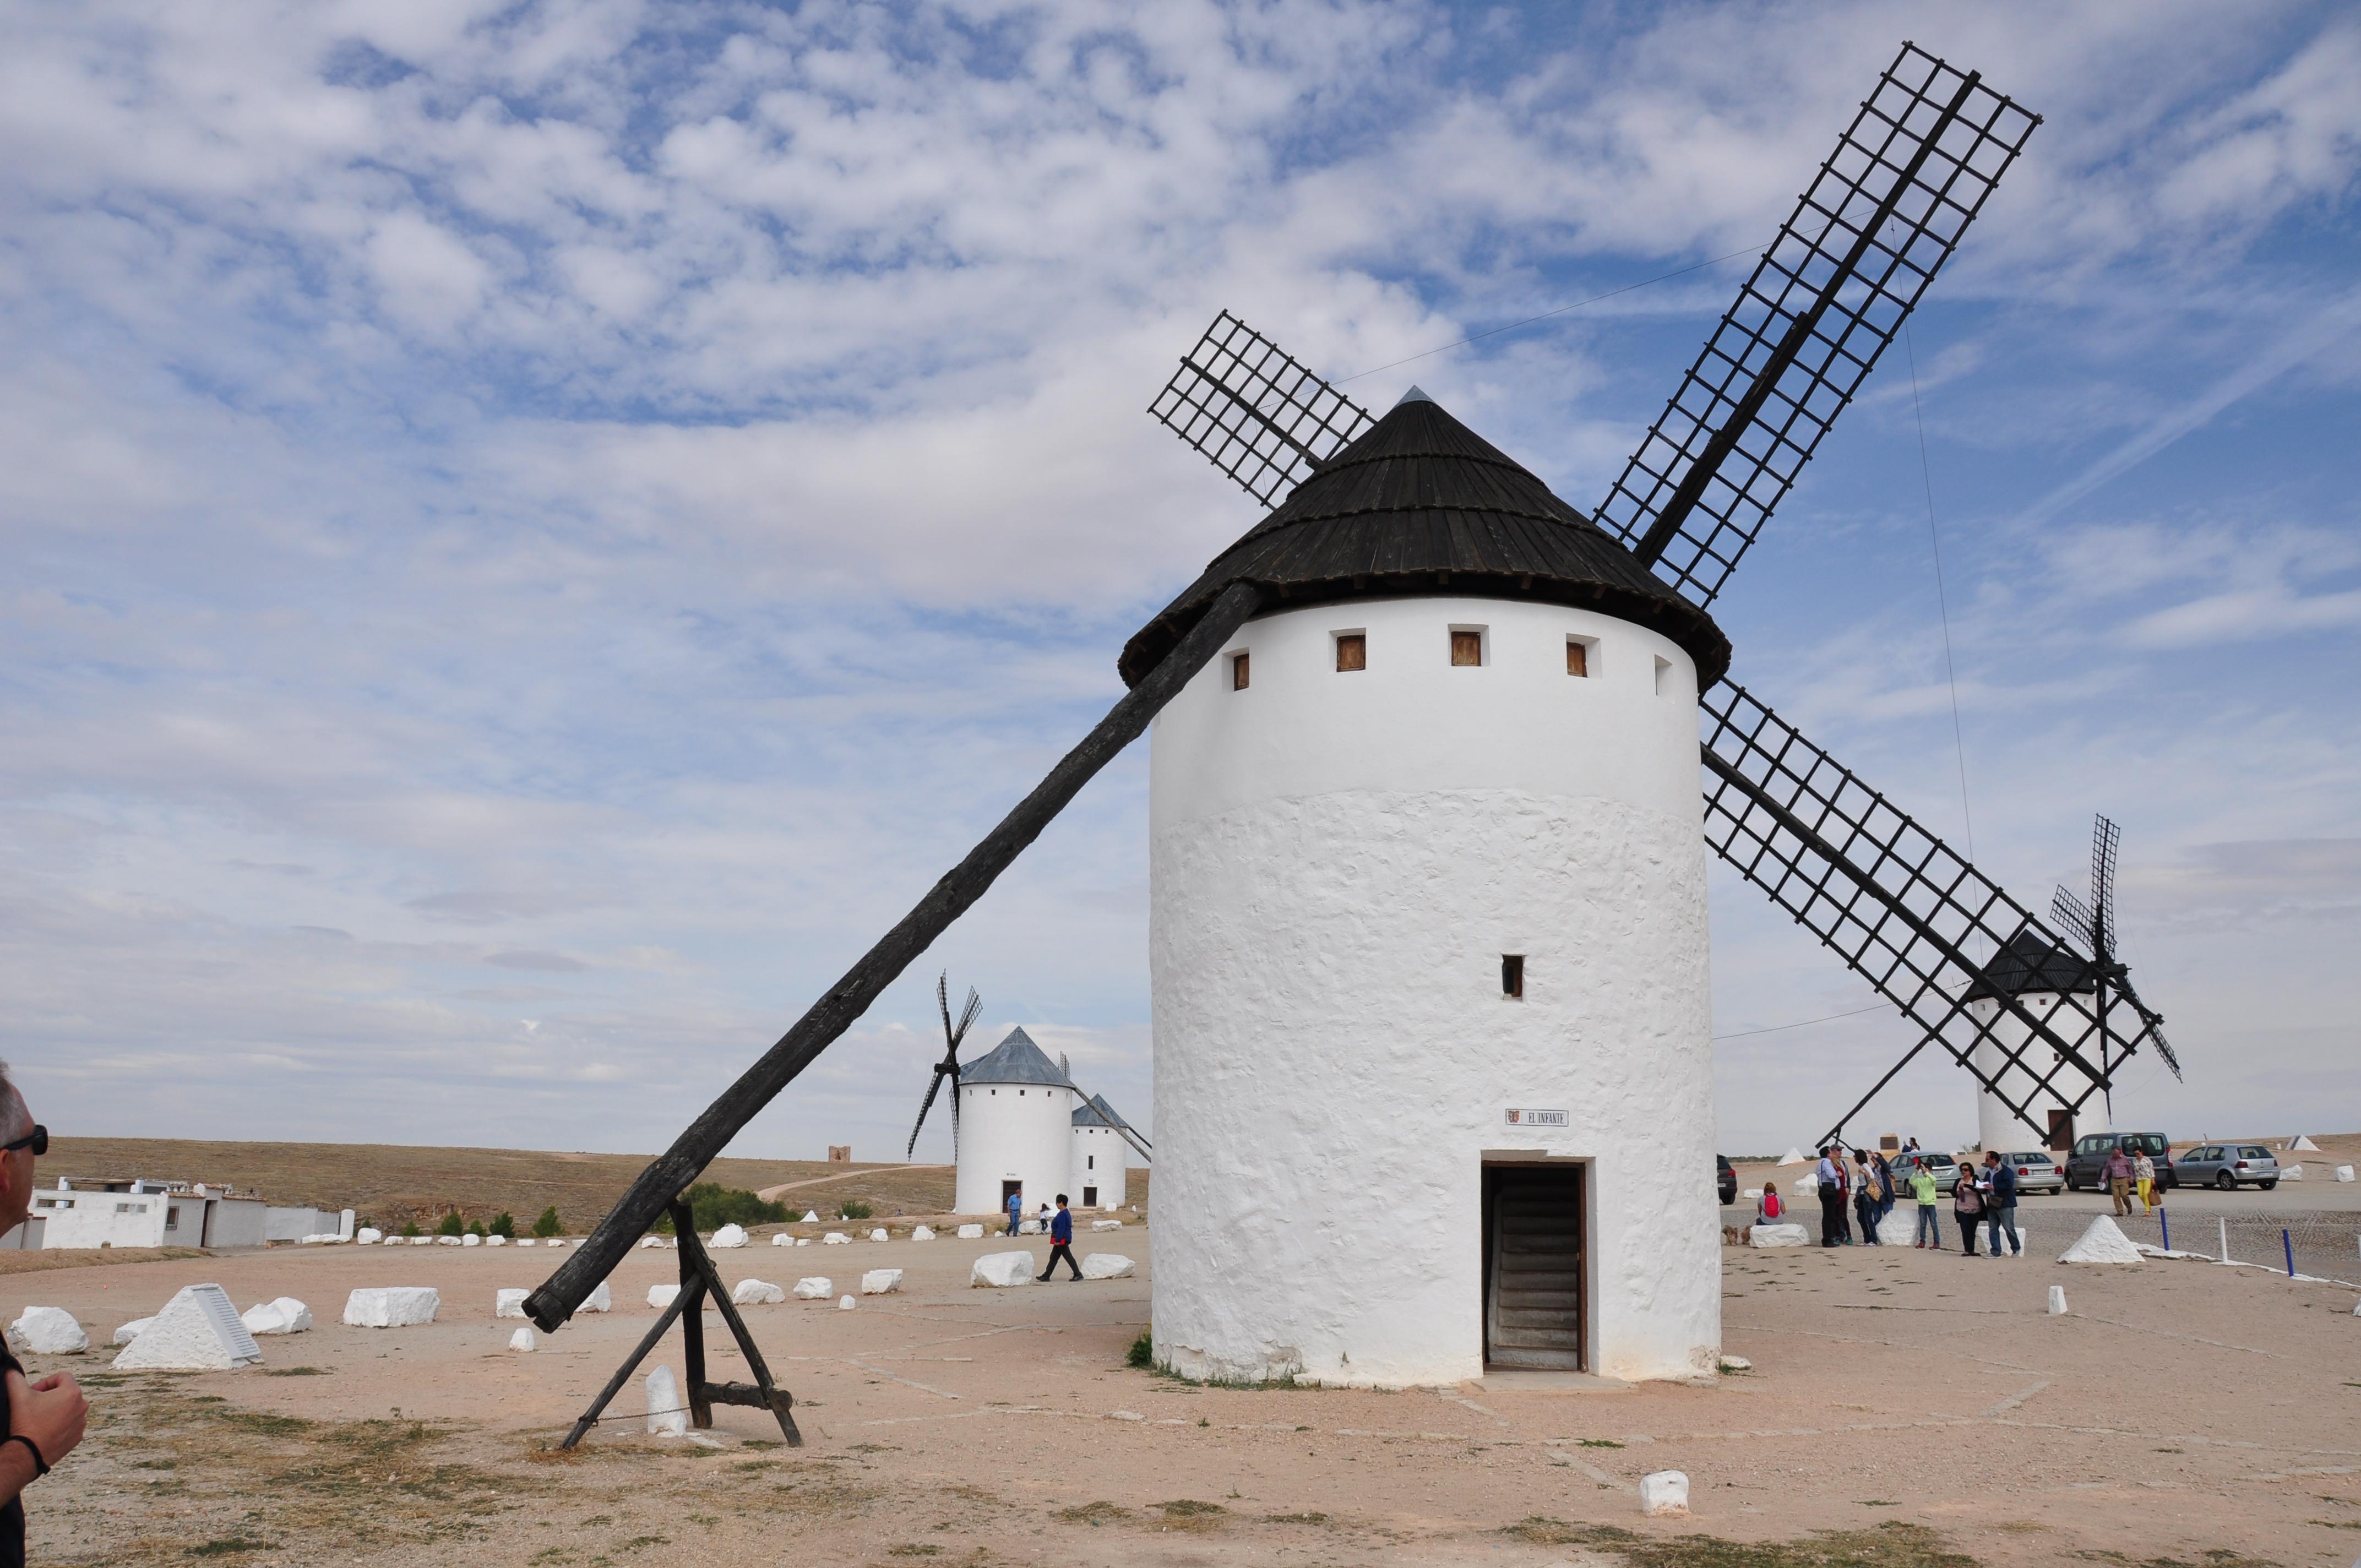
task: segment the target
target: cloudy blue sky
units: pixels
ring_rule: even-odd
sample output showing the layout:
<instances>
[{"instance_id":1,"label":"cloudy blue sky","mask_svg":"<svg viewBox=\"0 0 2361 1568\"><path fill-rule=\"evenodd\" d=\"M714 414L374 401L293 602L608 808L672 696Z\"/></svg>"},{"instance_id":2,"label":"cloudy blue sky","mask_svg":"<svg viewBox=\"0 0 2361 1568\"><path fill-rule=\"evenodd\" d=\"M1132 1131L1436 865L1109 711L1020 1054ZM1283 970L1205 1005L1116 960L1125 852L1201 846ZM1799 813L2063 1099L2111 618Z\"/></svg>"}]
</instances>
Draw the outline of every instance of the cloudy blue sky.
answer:
<instances>
[{"instance_id":1,"label":"cloudy blue sky","mask_svg":"<svg viewBox=\"0 0 2361 1568\"><path fill-rule=\"evenodd\" d=\"M1336 378L1766 240L1904 37L1973 67L2048 120L1913 323L1909 355L1888 357L1718 609L1748 683L2037 906L2081 869L2094 809L2123 822L2127 952L2188 1064L2186 1088L2135 1064L2120 1113L2178 1132L2359 1127L2361 670L2361 18L2334 5L1450 6L1426 4L523 4L430 0L228 6L6 2L0 22L0 1047L60 1131L655 1149L895 918L1105 707L1122 640L1253 517L1227 483L1140 412L1179 352L1226 305ZM931 1053L933 972L981 987L993 1036L1017 1021L1148 1121L1143 752L1136 748L737 1147L743 1154L897 1153ZM1740 259L1346 383L1380 408L1413 378L1581 505L1595 504L1744 272ZM1715 988L1724 1147L1771 1151L1811 1134L1909 1041L1861 984L1717 867ZM1903 1078L1872 1119L1932 1139L1972 1133L1965 1080L1931 1061ZM1964 756L1955 746L1933 551L1939 535Z\"/></svg>"}]
</instances>

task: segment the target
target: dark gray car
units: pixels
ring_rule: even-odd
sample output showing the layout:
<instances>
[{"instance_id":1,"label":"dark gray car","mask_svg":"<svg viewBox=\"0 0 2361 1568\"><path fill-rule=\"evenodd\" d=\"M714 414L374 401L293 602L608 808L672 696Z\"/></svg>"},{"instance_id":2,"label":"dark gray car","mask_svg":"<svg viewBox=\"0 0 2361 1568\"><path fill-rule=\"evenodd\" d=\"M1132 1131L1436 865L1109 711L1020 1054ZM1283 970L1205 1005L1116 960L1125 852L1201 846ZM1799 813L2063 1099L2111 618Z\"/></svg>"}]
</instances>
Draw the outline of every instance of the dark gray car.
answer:
<instances>
[{"instance_id":1,"label":"dark gray car","mask_svg":"<svg viewBox=\"0 0 2361 1568\"><path fill-rule=\"evenodd\" d=\"M2191 1186L2212 1186L2226 1191L2246 1185L2256 1185L2266 1190L2275 1190L2281 1173L2275 1157L2266 1146L2255 1144L2207 1143L2185 1150L2176 1162L2180 1182Z\"/></svg>"},{"instance_id":2,"label":"dark gray car","mask_svg":"<svg viewBox=\"0 0 2361 1568\"><path fill-rule=\"evenodd\" d=\"M2184 1183L2177 1172L2168 1139L2159 1133L2110 1133L2086 1135L2077 1140L2066 1162L2066 1185L2070 1190L2107 1190L2105 1168L2109 1158L2120 1145L2127 1155L2147 1152L2155 1168L2157 1188L2164 1190Z\"/></svg>"}]
</instances>

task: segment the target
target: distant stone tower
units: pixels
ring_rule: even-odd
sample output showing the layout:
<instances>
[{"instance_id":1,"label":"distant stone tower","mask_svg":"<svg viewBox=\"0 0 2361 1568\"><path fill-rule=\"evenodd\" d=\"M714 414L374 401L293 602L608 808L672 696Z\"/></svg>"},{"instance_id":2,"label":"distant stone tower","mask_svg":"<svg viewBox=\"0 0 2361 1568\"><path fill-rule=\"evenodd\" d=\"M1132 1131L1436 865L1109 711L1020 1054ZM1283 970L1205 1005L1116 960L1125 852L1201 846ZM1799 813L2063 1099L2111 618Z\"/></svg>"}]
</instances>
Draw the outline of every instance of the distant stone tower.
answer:
<instances>
[{"instance_id":1,"label":"distant stone tower","mask_svg":"<svg viewBox=\"0 0 2361 1568\"><path fill-rule=\"evenodd\" d=\"M1018 1026L992 1051L961 1069L958 1092L961 1096L954 1208L960 1213L1004 1213L1008 1192L1021 1190L1028 1216L1069 1189L1074 1140L1073 1115L1082 1097L1053 1061Z\"/></svg>"},{"instance_id":2,"label":"distant stone tower","mask_svg":"<svg viewBox=\"0 0 2361 1568\"><path fill-rule=\"evenodd\" d=\"M1153 1332L1159 1358L1191 1376L1393 1386L1455 1383L1496 1365L1582 1369L1624 1378L1687 1377L1718 1366L1720 1293L1697 695L1729 663L1722 633L1540 481L1416 391L1304 481L1127 646L1122 670L1134 680L1233 582L1263 584L1272 603L1162 711L1152 729L1150 942L1158 1141Z\"/></svg>"},{"instance_id":3,"label":"distant stone tower","mask_svg":"<svg viewBox=\"0 0 2361 1568\"><path fill-rule=\"evenodd\" d=\"M2026 1047L2033 1032L2014 1013L2004 1013L1995 996L2012 994L2060 1037L2093 1049L2096 992L2088 959L2026 933L1996 955L1987 970L1995 983L1971 992L1970 1010L1980 1022L1991 1025L1992 1034L1976 1046L1976 1066L1987 1082L1998 1085L2010 1098L2026 1103L2044 1129L2038 1133L2013 1113L2001 1097L1981 1083L1978 1091L1979 1144L1987 1150L2068 1149L2078 1137L2113 1131L2106 1097L2093 1094L2076 1111L2069 1107L2091 1087L2091 1079L2070 1066L2059 1067L2056 1050ZM2023 1066L2011 1063L2010 1052L2022 1052ZM2053 1021L2050 1014L2062 1007L2069 1015Z\"/></svg>"}]
</instances>

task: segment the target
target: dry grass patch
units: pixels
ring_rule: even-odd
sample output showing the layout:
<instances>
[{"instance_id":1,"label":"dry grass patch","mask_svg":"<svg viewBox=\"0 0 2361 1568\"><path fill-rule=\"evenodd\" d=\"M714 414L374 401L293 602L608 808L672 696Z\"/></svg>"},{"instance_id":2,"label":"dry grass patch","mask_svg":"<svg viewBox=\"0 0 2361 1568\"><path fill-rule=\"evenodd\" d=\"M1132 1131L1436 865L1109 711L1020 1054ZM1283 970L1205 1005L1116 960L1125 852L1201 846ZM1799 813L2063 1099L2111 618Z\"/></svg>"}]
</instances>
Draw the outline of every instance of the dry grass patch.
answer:
<instances>
[{"instance_id":1,"label":"dry grass patch","mask_svg":"<svg viewBox=\"0 0 2361 1568\"><path fill-rule=\"evenodd\" d=\"M1099 1526L1116 1522L1132 1518L1130 1510L1110 1502L1102 1500L1059 1510L1052 1516L1062 1522Z\"/></svg>"}]
</instances>

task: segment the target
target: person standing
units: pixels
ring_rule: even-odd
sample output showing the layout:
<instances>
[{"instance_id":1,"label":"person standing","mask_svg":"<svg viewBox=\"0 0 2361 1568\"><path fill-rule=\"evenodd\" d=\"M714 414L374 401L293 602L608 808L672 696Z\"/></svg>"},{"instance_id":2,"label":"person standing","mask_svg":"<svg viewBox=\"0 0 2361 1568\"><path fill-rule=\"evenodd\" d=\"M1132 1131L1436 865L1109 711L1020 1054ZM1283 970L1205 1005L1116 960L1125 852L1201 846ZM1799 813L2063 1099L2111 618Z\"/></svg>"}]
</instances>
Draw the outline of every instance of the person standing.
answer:
<instances>
[{"instance_id":1,"label":"person standing","mask_svg":"<svg viewBox=\"0 0 2361 1568\"><path fill-rule=\"evenodd\" d=\"M2130 1186L2134 1167L2123 1146L2119 1142L2109 1156L2104 1168L2104 1175L2114 1203L2114 1214L2119 1217L2128 1217L2131 1211Z\"/></svg>"},{"instance_id":2,"label":"person standing","mask_svg":"<svg viewBox=\"0 0 2361 1568\"><path fill-rule=\"evenodd\" d=\"M2148 1152L2143 1148L2136 1153L2133 1162L2133 1180L2145 1215L2152 1217L2157 1206L2155 1192L2156 1169Z\"/></svg>"},{"instance_id":3,"label":"person standing","mask_svg":"<svg viewBox=\"0 0 2361 1568\"><path fill-rule=\"evenodd\" d=\"M1036 1282L1048 1282L1052 1278L1058 1262L1062 1258L1071 1268L1072 1280L1080 1281L1083 1276L1071 1253L1072 1222L1066 1194L1060 1193L1056 1196L1056 1212L1049 1222L1049 1234L1052 1245L1047 1267Z\"/></svg>"},{"instance_id":4,"label":"person standing","mask_svg":"<svg viewBox=\"0 0 2361 1568\"><path fill-rule=\"evenodd\" d=\"M1818 1197L1821 1210L1821 1245L1825 1249L1839 1245L1839 1235L1843 1209L1843 1200L1840 1170L1832 1147L1824 1147L1821 1151L1817 1171Z\"/></svg>"},{"instance_id":5,"label":"person standing","mask_svg":"<svg viewBox=\"0 0 2361 1568\"><path fill-rule=\"evenodd\" d=\"M1882 1224L1896 1205L1898 1193L1893 1168L1882 1149L1872 1155L1872 1162L1877 1177L1880 1192L1880 1205L1879 1217Z\"/></svg>"},{"instance_id":6,"label":"person standing","mask_svg":"<svg viewBox=\"0 0 2361 1568\"><path fill-rule=\"evenodd\" d=\"M2022 1245L2015 1225L2017 1194L2017 1174L2014 1165L1996 1152L1988 1151L1985 1156L1987 1208L1989 1215L1989 1244L1992 1255L2000 1257L2002 1239L2004 1232L2012 1255L2022 1255Z\"/></svg>"},{"instance_id":7,"label":"person standing","mask_svg":"<svg viewBox=\"0 0 2361 1568\"><path fill-rule=\"evenodd\" d=\"M1953 1207L1962 1243L1962 1250L1967 1256L1979 1255L1977 1234L1984 1212L1985 1201L1975 1177L1974 1167L1963 1164L1958 1167L1953 1193Z\"/></svg>"},{"instance_id":8,"label":"person standing","mask_svg":"<svg viewBox=\"0 0 2361 1568\"><path fill-rule=\"evenodd\" d=\"M1865 1150L1856 1148L1853 1153L1853 1205L1861 1227L1862 1242L1871 1245L1882 1245L1877 1228L1880 1212L1880 1190Z\"/></svg>"},{"instance_id":9,"label":"person standing","mask_svg":"<svg viewBox=\"0 0 2361 1568\"><path fill-rule=\"evenodd\" d=\"M74 1377L60 1372L29 1381L17 1358L0 1343L0 1422L5 1433L0 1440L0 1568L21 1568L25 1562L26 1514L22 1494L78 1446L84 1433L89 1405ZM31 1203L36 1159L47 1152L48 1130L35 1123L4 1061L0 1063L0 1234L26 1222Z\"/></svg>"},{"instance_id":10,"label":"person standing","mask_svg":"<svg viewBox=\"0 0 2361 1568\"><path fill-rule=\"evenodd\" d=\"M1910 1190L1917 1210L1916 1246L1939 1249L1941 1245L1938 1203L1939 1186L1930 1169L1922 1164L1915 1167L1909 1180Z\"/></svg>"},{"instance_id":11,"label":"person standing","mask_svg":"<svg viewBox=\"0 0 2361 1568\"><path fill-rule=\"evenodd\" d=\"M1011 1191L1006 1200L1007 1222L1005 1234L1015 1236L1019 1234L1022 1212L1023 1194L1020 1190Z\"/></svg>"},{"instance_id":12,"label":"person standing","mask_svg":"<svg viewBox=\"0 0 2361 1568\"><path fill-rule=\"evenodd\" d=\"M1920 1152L1920 1145L1918 1140L1914 1136L1908 1140L1907 1150L1913 1153Z\"/></svg>"},{"instance_id":13,"label":"person standing","mask_svg":"<svg viewBox=\"0 0 2361 1568\"><path fill-rule=\"evenodd\" d=\"M1839 1180L1838 1229L1839 1244L1845 1245L1857 1245L1851 1227L1851 1218L1853 1186L1850 1163L1840 1144L1830 1150Z\"/></svg>"}]
</instances>

